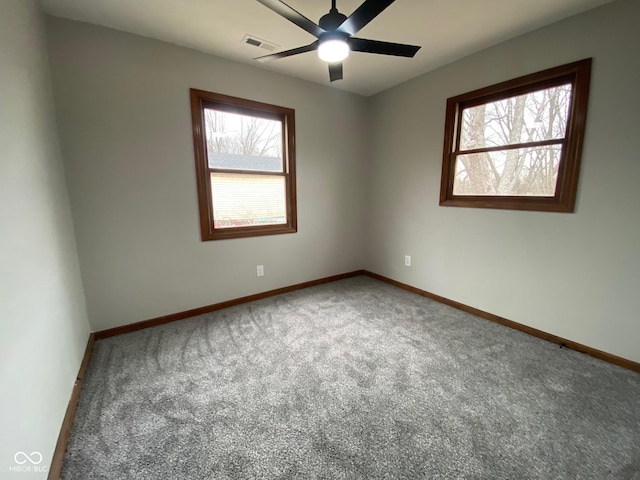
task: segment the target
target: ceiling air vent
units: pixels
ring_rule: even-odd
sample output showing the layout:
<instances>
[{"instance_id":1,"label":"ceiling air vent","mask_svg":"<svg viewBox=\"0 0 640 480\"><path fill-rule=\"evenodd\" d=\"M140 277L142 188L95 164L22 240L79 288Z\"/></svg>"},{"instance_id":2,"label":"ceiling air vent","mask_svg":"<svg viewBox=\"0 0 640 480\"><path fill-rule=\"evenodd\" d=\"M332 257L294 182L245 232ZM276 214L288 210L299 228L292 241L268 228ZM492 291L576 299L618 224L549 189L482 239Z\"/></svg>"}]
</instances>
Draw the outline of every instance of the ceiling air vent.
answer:
<instances>
[{"instance_id":1,"label":"ceiling air vent","mask_svg":"<svg viewBox=\"0 0 640 480\"><path fill-rule=\"evenodd\" d=\"M256 47L272 52L278 48L278 45L264 40L259 38L252 35L246 34L241 42L255 47Z\"/></svg>"}]
</instances>

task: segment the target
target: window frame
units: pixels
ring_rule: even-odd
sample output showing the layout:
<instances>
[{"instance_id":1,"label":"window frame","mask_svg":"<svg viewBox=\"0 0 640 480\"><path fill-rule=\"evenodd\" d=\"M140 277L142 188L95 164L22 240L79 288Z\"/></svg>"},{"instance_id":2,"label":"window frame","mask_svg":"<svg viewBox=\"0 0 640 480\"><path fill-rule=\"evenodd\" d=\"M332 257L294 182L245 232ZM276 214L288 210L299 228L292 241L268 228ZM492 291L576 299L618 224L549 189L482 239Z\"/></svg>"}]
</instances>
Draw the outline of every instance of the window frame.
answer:
<instances>
[{"instance_id":1,"label":"window frame","mask_svg":"<svg viewBox=\"0 0 640 480\"><path fill-rule=\"evenodd\" d=\"M297 211L295 161L295 109L191 88L190 97L198 199L201 240L205 241L293 233L297 232ZM213 108L220 111L282 121L282 152L283 168L282 172L212 168L209 165L206 139L205 108ZM245 175L266 175L273 176L280 175L285 178L285 198L287 213L287 223L280 224L218 228L214 224L214 207L212 201L211 172Z\"/></svg>"},{"instance_id":2,"label":"window frame","mask_svg":"<svg viewBox=\"0 0 640 480\"><path fill-rule=\"evenodd\" d=\"M441 206L560 212L574 213L588 104L592 58L582 60L524 76L447 99L440 198ZM453 193L457 157L473 150L459 150L462 121L462 113L464 109L568 83L572 84L572 92L565 136L562 145L555 193L554 197L540 196L457 195ZM522 146L534 146L543 142L524 142ZM495 150L504 150L504 147L496 147Z\"/></svg>"}]
</instances>

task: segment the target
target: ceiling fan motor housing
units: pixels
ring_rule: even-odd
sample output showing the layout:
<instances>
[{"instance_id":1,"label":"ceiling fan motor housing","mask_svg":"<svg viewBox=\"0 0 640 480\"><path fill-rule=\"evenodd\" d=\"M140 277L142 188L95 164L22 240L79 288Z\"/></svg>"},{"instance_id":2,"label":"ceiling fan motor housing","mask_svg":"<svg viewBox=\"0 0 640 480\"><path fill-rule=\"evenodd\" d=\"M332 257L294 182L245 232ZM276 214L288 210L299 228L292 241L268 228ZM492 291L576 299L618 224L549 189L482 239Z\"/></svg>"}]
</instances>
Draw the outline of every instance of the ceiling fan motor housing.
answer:
<instances>
[{"instance_id":1,"label":"ceiling fan motor housing","mask_svg":"<svg viewBox=\"0 0 640 480\"><path fill-rule=\"evenodd\" d=\"M347 18L344 14L340 13L336 8L332 8L329 13L321 17L319 21L319 26L323 29L327 31L335 31Z\"/></svg>"}]
</instances>

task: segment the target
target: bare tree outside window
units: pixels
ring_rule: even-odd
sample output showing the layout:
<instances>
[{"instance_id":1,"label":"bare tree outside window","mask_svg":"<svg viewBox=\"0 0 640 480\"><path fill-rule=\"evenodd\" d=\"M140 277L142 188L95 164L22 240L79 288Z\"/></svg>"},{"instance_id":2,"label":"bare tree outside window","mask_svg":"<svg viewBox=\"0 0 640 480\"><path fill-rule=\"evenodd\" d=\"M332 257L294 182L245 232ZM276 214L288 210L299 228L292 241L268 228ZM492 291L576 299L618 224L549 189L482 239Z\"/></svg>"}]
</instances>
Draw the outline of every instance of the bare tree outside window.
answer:
<instances>
[{"instance_id":1,"label":"bare tree outside window","mask_svg":"<svg viewBox=\"0 0 640 480\"><path fill-rule=\"evenodd\" d=\"M282 135L281 122L269 119L232 113L211 109L205 109L205 120L208 151L220 153L250 156L257 156L282 157Z\"/></svg>"},{"instance_id":2,"label":"bare tree outside window","mask_svg":"<svg viewBox=\"0 0 640 480\"><path fill-rule=\"evenodd\" d=\"M462 151L557 140L556 144L458 155L454 185L454 195L513 195L554 196L561 151L560 145L565 136L572 86L567 84L468 108L463 110L460 149Z\"/></svg>"},{"instance_id":3,"label":"bare tree outside window","mask_svg":"<svg viewBox=\"0 0 640 480\"><path fill-rule=\"evenodd\" d=\"M446 132L441 197L441 205L564 211L573 211L577 178L585 122L591 60L580 61L451 98L447 102Z\"/></svg>"}]
</instances>

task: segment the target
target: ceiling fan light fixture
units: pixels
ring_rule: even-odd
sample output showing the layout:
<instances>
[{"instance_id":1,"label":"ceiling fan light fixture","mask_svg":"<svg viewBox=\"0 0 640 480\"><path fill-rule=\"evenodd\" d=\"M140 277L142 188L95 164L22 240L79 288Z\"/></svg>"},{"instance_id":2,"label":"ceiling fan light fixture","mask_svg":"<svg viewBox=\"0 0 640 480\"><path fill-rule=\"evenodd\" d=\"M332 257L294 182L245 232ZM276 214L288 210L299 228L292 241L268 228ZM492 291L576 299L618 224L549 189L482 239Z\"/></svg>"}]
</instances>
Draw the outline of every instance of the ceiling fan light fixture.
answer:
<instances>
[{"instance_id":1,"label":"ceiling fan light fixture","mask_svg":"<svg viewBox=\"0 0 640 480\"><path fill-rule=\"evenodd\" d=\"M318 55L321 60L331 63L335 62L339 62L345 59L349 55L350 49L346 40L342 39L334 39L336 38L327 40L321 42L318 48Z\"/></svg>"}]
</instances>

